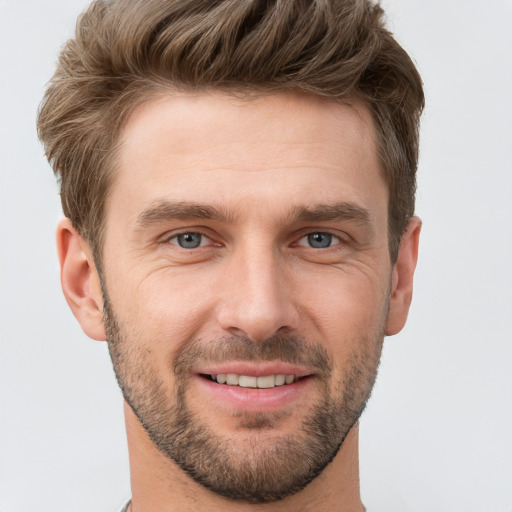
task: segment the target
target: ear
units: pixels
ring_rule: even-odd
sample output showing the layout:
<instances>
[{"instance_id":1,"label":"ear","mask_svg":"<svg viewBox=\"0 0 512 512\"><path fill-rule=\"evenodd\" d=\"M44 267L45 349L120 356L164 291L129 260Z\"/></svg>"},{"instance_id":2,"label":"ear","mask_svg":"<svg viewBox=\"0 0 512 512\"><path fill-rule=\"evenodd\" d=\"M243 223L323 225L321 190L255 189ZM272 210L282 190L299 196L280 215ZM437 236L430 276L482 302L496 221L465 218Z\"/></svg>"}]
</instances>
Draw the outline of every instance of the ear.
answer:
<instances>
[{"instance_id":1,"label":"ear","mask_svg":"<svg viewBox=\"0 0 512 512\"><path fill-rule=\"evenodd\" d=\"M103 321L103 303L99 276L88 243L77 233L69 219L63 219L59 224L57 230L57 245L61 271L61 286L67 302L86 335L95 340L104 341L106 337Z\"/></svg>"},{"instance_id":2,"label":"ear","mask_svg":"<svg viewBox=\"0 0 512 512\"><path fill-rule=\"evenodd\" d=\"M419 237L421 229L421 220L414 216L409 222L407 229L403 236L401 241L397 260L393 268L391 290L390 307L386 330L386 335L389 336L396 334L401 331L406 322L412 298L413 284L413 278L418 256Z\"/></svg>"}]
</instances>

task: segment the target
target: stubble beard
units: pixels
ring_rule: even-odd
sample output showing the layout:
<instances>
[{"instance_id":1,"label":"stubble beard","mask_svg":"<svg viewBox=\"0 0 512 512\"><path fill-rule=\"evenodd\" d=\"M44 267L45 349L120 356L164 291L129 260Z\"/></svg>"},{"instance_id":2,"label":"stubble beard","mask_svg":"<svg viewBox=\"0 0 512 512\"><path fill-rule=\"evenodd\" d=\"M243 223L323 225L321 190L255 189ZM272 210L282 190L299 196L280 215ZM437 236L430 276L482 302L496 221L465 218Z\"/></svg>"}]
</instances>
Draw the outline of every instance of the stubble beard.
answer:
<instances>
[{"instance_id":1,"label":"stubble beard","mask_svg":"<svg viewBox=\"0 0 512 512\"><path fill-rule=\"evenodd\" d=\"M259 344L244 338L232 337L208 342L190 341L173 361L172 370L177 384L174 390L166 389L153 364L150 353L134 340L129 338L118 323L110 302L104 292L104 319L109 349L117 379L125 398L158 450L202 486L225 498L256 504L281 500L303 489L324 470L337 454L345 438L364 410L376 377L384 334L383 322L374 336L358 340L360 351L351 355L342 378L333 385L330 378L333 366L323 346L310 344L292 335L275 336ZM320 378L315 377L321 397L293 435L275 434L274 429L282 418L279 413L237 413L238 429L244 432L243 444L215 433L209 425L203 423L191 409L186 397L191 374L188 370L197 360L246 360L261 361L280 360L316 368Z\"/></svg>"}]
</instances>

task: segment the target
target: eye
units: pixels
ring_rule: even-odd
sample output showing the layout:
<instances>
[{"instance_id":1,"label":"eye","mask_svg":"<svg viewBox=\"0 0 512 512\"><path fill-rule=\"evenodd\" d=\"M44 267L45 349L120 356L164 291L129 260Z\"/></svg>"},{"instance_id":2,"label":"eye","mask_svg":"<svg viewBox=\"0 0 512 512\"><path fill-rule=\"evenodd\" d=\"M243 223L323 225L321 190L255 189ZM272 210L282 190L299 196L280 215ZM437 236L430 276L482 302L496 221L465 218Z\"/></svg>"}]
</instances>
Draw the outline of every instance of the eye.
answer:
<instances>
[{"instance_id":1,"label":"eye","mask_svg":"<svg viewBox=\"0 0 512 512\"><path fill-rule=\"evenodd\" d=\"M303 237L299 240L298 245L303 246L308 246L312 248L319 249L324 249L340 243L341 241L338 237L329 233L323 232L315 232L307 235Z\"/></svg>"},{"instance_id":2,"label":"eye","mask_svg":"<svg viewBox=\"0 0 512 512\"><path fill-rule=\"evenodd\" d=\"M178 245L182 248L187 249L194 249L206 245L209 239L204 235L200 233L194 232L187 232L176 235L169 239L169 242L175 245Z\"/></svg>"}]
</instances>

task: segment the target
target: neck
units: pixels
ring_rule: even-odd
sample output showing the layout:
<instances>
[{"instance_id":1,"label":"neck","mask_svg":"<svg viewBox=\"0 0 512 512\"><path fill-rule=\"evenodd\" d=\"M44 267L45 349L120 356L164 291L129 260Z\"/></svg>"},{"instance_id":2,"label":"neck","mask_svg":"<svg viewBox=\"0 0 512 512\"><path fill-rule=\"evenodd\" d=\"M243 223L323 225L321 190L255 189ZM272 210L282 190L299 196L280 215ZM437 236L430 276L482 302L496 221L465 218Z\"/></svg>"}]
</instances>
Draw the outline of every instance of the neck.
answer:
<instances>
[{"instance_id":1,"label":"neck","mask_svg":"<svg viewBox=\"0 0 512 512\"><path fill-rule=\"evenodd\" d=\"M360 500L358 451L358 423L351 429L337 455L324 471L303 490L285 499L275 502L263 504L254 504L242 503L224 498L206 489L194 481L173 462L160 453L152 442L129 406L125 403L125 414L129 452L132 495L131 512L184 512L202 510L213 512L280 512L292 510L296 512L304 512L314 510L318 512L362 512L364 508Z\"/></svg>"}]
</instances>

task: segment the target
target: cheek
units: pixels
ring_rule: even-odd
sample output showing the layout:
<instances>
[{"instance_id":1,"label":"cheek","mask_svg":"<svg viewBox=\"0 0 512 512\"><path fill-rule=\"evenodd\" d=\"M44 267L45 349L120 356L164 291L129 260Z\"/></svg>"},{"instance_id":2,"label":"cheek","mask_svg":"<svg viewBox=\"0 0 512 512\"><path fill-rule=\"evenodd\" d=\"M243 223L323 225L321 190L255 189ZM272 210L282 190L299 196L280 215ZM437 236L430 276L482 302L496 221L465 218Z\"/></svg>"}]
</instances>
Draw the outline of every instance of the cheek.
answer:
<instances>
[{"instance_id":1,"label":"cheek","mask_svg":"<svg viewBox=\"0 0 512 512\"><path fill-rule=\"evenodd\" d=\"M373 351L381 344L387 316L388 290L388 285L383 286L382 282L387 282L385 277L372 273L365 274L340 271L337 275L328 280L328 285L323 286L308 287L307 300L303 303L305 309L303 317L308 318L313 330L310 334L313 338L318 337L328 346L334 357L335 363L344 362L355 352L364 352Z\"/></svg>"},{"instance_id":2,"label":"cheek","mask_svg":"<svg viewBox=\"0 0 512 512\"><path fill-rule=\"evenodd\" d=\"M120 285L111 290L109 284L109 294L119 321L133 332L139 332L138 343L150 343L154 347L174 352L179 349L181 345L197 335L205 320L211 302L201 290L197 279L178 275L163 271L152 273L146 276L139 276L134 273L124 275L130 276L121 281Z\"/></svg>"}]
</instances>

